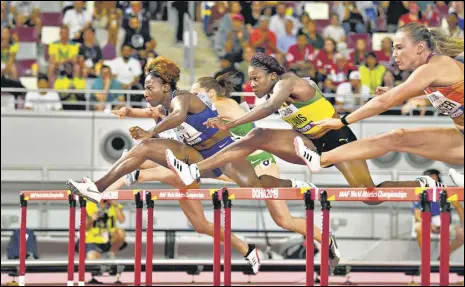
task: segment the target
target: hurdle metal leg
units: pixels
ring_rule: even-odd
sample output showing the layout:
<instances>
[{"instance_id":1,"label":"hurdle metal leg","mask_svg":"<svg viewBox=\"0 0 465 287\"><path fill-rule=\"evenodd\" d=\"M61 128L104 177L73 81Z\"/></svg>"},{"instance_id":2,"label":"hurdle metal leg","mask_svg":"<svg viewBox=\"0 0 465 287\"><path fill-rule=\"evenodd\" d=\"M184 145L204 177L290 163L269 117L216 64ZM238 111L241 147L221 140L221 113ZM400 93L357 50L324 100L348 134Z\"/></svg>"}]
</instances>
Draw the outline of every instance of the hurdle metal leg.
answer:
<instances>
[{"instance_id":1,"label":"hurdle metal leg","mask_svg":"<svg viewBox=\"0 0 465 287\"><path fill-rule=\"evenodd\" d=\"M76 206L76 202L75 197L72 193L68 195L69 209L69 224L68 255L68 277L67 286L74 286L74 257L75 253L74 249L75 245L75 234Z\"/></svg>"},{"instance_id":2,"label":"hurdle metal leg","mask_svg":"<svg viewBox=\"0 0 465 287\"><path fill-rule=\"evenodd\" d=\"M219 198L219 194L218 191L213 194L212 198L214 213L214 238L213 261L213 286L220 286L221 280L221 202Z\"/></svg>"},{"instance_id":3,"label":"hurdle metal leg","mask_svg":"<svg viewBox=\"0 0 465 287\"><path fill-rule=\"evenodd\" d=\"M420 199L422 211L422 237L421 260L421 286L430 286L431 258L431 235L430 231L431 221L431 204L428 197L428 190L421 193Z\"/></svg>"},{"instance_id":4,"label":"hurdle metal leg","mask_svg":"<svg viewBox=\"0 0 465 287\"><path fill-rule=\"evenodd\" d=\"M147 191L146 195L147 215L146 238L146 260L145 273L146 277L145 284L147 286L152 286L152 278L153 266L152 262L153 256L153 216L154 202L152 199L151 193Z\"/></svg>"},{"instance_id":5,"label":"hurdle metal leg","mask_svg":"<svg viewBox=\"0 0 465 287\"><path fill-rule=\"evenodd\" d=\"M134 267L134 286L141 286L141 274L142 246L142 215L143 201L141 197L141 193L137 192L135 195L136 213L136 223L135 240L135 244Z\"/></svg>"},{"instance_id":6,"label":"hurdle metal leg","mask_svg":"<svg viewBox=\"0 0 465 287\"><path fill-rule=\"evenodd\" d=\"M305 193L306 224L306 286L314 286L314 252L313 248L314 228L314 199L310 190Z\"/></svg>"},{"instance_id":7,"label":"hurdle metal leg","mask_svg":"<svg viewBox=\"0 0 465 287\"><path fill-rule=\"evenodd\" d=\"M229 198L229 194L226 188L223 191L224 219L224 286L231 286L231 214L232 202Z\"/></svg>"},{"instance_id":8,"label":"hurdle metal leg","mask_svg":"<svg viewBox=\"0 0 465 287\"><path fill-rule=\"evenodd\" d=\"M79 241L79 252L78 275L78 281L79 279L78 286L85 286L85 274L86 268L85 264L86 258L86 244L85 240L86 236L86 220L87 222L86 200L82 197L79 198L80 208L80 218Z\"/></svg>"},{"instance_id":9,"label":"hurdle metal leg","mask_svg":"<svg viewBox=\"0 0 465 287\"><path fill-rule=\"evenodd\" d=\"M320 194L320 198L322 214L322 230L321 253L320 276L320 286L328 286L329 280L329 216L330 216L329 212L331 207L327 197L327 192L323 190Z\"/></svg>"},{"instance_id":10,"label":"hurdle metal leg","mask_svg":"<svg viewBox=\"0 0 465 287\"><path fill-rule=\"evenodd\" d=\"M20 221L21 219L20 228L20 234L19 257L19 286L25 286L26 261L27 246L26 245L26 237L27 215L27 201L25 198L24 194L20 194L20 202L21 214Z\"/></svg>"},{"instance_id":11,"label":"hurdle metal leg","mask_svg":"<svg viewBox=\"0 0 465 287\"><path fill-rule=\"evenodd\" d=\"M450 235L449 231L451 220L451 204L447 200L447 191L442 191L440 194L440 206L441 212L440 216L441 221L440 238L440 286L449 286L449 258L450 260L449 251L449 245Z\"/></svg>"}]
</instances>

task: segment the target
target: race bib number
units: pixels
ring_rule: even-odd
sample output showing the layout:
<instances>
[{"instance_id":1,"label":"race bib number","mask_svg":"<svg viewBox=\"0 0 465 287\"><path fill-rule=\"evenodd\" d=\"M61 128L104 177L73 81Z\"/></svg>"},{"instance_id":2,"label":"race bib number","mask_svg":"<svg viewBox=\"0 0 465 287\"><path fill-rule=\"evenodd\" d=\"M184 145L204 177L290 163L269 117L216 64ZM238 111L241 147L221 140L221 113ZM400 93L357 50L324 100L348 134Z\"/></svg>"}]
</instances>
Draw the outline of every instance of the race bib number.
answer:
<instances>
[{"instance_id":1,"label":"race bib number","mask_svg":"<svg viewBox=\"0 0 465 287\"><path fill-rule=\"evenodd\" d=\"M433 106L442 114L450 116L454 118L463 115L463 106L459 103L447 98L443 94L438 91L437 91L427 96Z\"/></svg>"}]
</instances>

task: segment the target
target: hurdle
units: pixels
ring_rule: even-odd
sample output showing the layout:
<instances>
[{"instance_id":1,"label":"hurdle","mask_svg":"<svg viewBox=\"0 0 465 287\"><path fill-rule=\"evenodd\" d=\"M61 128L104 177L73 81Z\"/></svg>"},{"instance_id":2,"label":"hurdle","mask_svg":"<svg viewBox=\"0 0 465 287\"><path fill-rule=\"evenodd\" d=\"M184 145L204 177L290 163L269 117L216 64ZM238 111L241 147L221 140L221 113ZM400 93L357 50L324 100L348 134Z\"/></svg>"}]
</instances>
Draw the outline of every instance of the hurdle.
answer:
<instances>
[{"instance_id":1,"label":"hurdle","mask_svg":"<svg viewBox=\"0 0 465 287\"><path fill-rule=\"evenodd\" d=\"M233 188L211 189L195 189L184 191L174 189L154 190L130 190L108 191L103 194L103 199L130 201L134 200L136 204L136 241L134 253L134 286L141 286L142 260L142 214L144 199L147 206L147 226L146 235L147 241L145 265L146 278L145 285L152 285L153 258L153 217L155 201L168 200L211 200L213 204L214 216L213 279L214 286L221 285L221 244L220 237L222 218L221 210L224 209L224 223L225 233L223 267L224 285L231 286L231 244L230 240L232 204L233 200L292 200L303 201L305 206L307 233L306 240L307 246L313 246L313 230L315 201L320 201L322 213L322 246L329 246L329 222L331 205L331 201L400 202L409 202L420 201L422 208L422 218L423 224L427 223L429 229L431 214L431 202L440 202L441 210L441 225L450 226L450 201L464 201L463 188L370 188L314 188L310 189L286 188ZM20 201L21 215L20 219L19 286L26 286L26 246L27 202L32 201L68 201L70 214L69 226L68 265L68 286L74 286L74 258L74 243L75 217L76 197L67 190L56 190L54 191L20 191ZM449 286L449 228L441 228L440 239L440 286ZM86 202L83 198L79 198L81 213L81 219L79 232L81 237L79 247L78 276L79 286L85 286L85 240ZM422 232L423 239L421 261L421 285L430 286L431 267L430 232ZM320 274L321 286L328 286L329 280L329 248L322 248L320 267ZM312 251L307 248L305 264L306 286L313 286L314 259Z\"/></svg>"}]
</instances>

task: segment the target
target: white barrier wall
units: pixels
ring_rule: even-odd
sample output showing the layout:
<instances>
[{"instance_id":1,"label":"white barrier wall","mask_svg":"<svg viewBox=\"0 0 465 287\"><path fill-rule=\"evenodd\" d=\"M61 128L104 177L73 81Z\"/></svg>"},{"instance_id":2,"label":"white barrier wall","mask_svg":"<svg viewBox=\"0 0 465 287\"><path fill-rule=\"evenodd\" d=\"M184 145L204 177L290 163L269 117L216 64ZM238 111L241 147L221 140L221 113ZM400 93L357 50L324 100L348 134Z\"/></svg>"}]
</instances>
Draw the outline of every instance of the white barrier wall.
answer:
<instances>
[{"instance_id":1,"label":"white barrier wall","mask_svg":"<svg viewBox=\"0 0 465 287\"><path fill-rule=\"evenodd\" d=\"M85 175L96 178L102 175L120 155L123 148L128 148L137 143L128 136L128 128L135 125L148 129L153 126L153 121L149 119L129 119L121 120L110 114L99 112L82 112L36 113L29 111L1 112L1 179L4 183L8 181L29 182L61 182L69 178L78 179ZM440 162L436 162L405 154L391 154L377 160L369 161L370 170L376 183L387 180L405 180L412 179L428 168L436 168L446 172L450 166ZM358 138L371 136L401 128L414 128L422 126L437 126L452 127L451 119L444 117L418 117L381 116L350 126ZM345 185L346 181L335 168L329 168L318 174L311 176L305 167L290 164L279 160L282 173L282 177L309 180L321 185ZM259 121L258 126L285 129L289 127L286 123L272 115L269 119ZM463 171L463 166L457 168Z\"/></svg>"}]
</instances>

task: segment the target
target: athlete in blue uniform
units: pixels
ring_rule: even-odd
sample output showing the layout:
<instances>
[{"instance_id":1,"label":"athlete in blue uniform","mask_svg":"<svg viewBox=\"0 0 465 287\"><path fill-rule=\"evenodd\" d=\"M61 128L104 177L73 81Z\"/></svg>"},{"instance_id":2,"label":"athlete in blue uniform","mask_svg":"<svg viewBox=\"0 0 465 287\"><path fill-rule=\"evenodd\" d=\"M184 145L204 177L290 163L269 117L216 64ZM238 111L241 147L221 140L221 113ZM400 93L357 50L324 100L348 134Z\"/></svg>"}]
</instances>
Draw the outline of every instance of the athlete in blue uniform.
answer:
<instances>
[{"instance_id":1,"label":"athlete in blue uniform","mask_svg":"<svg viewBox=\"0 0 465 287\"><path fill-rule=\"evenodd\" d=\"M189 92L177 89L176 85L180 76L179 67L169 59L162 57L157 57L148 64L146 69L145 92L144 97L152 107L160 107L164 115L152 131L146 131L138 127L132 127L130 131L132 138L142 141L124 155L102 178L95 182L88 178L83 178L82 184L71 180L67 181L68 188L74 193L85 197L92 202L100 202L103 191L123 176L137 169L146 161L151 161L167 167L165 152L166 148L174 151L177 155L189 162L197 162L214 154L223 148L234 142L230 133L207 127L203 124L209 119L219 116L207 95L199 94L195 95ZM203 176L207 178L217 178L223 173L234 181L240 186L261 187L260 181L256 176L254 169L247 159L243 158L222 168L207 172ZM258 272L260 265L257 250L254 245L248 245L233 236L231 244L242 253L252 267L254 274ZM182 201L182 207L190 221L194 218L203 215L201 203L197 201ZM172 128L183 143L175 140L159 138L159 134ZM197 232L212 235L213 225L206 223Z\"/></svg>"}]
</instances>

